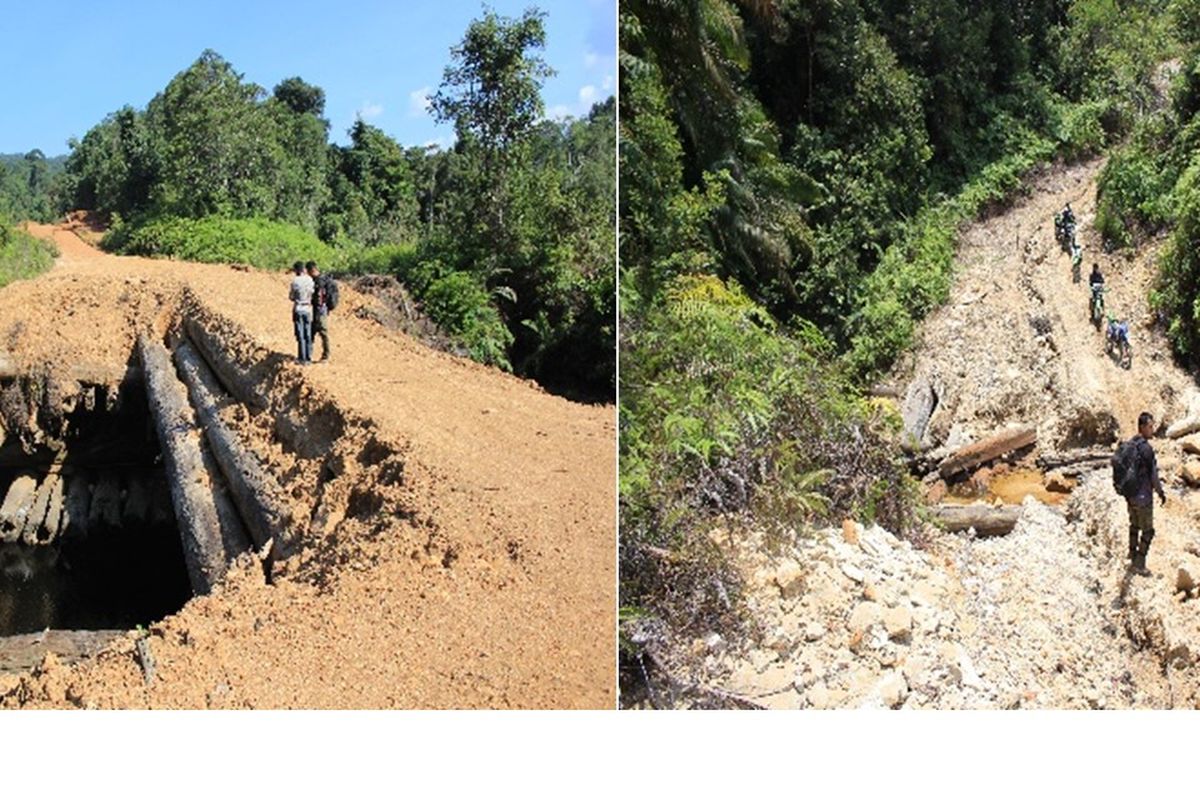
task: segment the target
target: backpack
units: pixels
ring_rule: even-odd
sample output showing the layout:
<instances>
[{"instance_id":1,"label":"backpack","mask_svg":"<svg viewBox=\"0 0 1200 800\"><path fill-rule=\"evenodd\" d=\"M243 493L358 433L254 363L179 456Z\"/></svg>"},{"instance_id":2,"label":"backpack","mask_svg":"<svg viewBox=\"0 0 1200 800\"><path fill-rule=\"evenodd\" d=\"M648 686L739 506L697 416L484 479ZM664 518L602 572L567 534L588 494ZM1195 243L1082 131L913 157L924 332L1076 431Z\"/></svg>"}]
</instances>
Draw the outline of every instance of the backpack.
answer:
<instances>
[{"instance_id":1,"label":"backpack","mask_svg":"<svg viewBox=\"0 0 1200 800\"><path fill-rule=\"evenodd\" d=\"M326 277L325 284L325 301L327 310L332 311L337 307L339 300L339 295L338 286L335 280L331 277Z\"/></svg>"},{"instance_id":2,"label":"backpack","mask_svg":"<svg viewBox=\"0 0 1200 800\"><path fill-rule=\"evenodd\" d=\"M1141 449L1136 438L1121 443L1116 453L1111 460L1113 476L1113 487L1122 496L1129 499L1136 495L1139 487L1142 470L1142 464Z\"/></svg>"}]
</instances>

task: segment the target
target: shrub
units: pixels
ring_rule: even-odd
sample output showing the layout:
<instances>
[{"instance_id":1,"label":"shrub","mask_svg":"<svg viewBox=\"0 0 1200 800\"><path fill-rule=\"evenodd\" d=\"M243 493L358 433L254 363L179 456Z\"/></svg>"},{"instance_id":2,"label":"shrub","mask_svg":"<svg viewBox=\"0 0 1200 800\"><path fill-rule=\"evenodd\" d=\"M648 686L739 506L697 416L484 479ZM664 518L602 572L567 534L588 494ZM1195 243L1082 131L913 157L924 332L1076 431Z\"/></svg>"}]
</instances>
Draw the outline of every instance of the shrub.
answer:
<instances>
[{"instance_id":1,"label":"shrub","mask_svg":"<svg viewBox=\"0 0 1200 800\"><path fill-rule=\"evenodd\" d=\"M287 269L296 261L314 260L324 265L336 267L334 260L335 252L313 234L291 224L263 219L233 219L218 217L195 219L166 217L140 222L122 223L113 227L102 242L104 248L127 254L170 258L209 263L246 263L262 269L275 270Z\"/></svg>"},{"instance_id":2,"label":"shrub","mask_svg":"<svg viewBox=\"0 0 1200 800\"><path fill-rule=\"evenodd\" d=\"M725 554L709 537L716 517L752 519L783 542L814 522L849 515L872 518L903 534L912 526L913 493L903 465L894 458L893 425L830 365L831 347L812 326L802 323L784 330L735 283L707 275L677 277L668 284L662 300L640 324L623 329L620 447L621 602L667 620L666 628L678 633L693 633L737 627L739 581Z\"/></svg>"},{"instance_id":3,"label":"shrub","mask_svg":"<svg viewBox=\"0 0 1200 800\"><path fill-rule=\"evenodd\" d=\"M512 344L512 336L491 301L490 292L471 275L463 272L450 272L433 281L422 299L425 311L431 319L461 343L473 359L511 371L506 349Z\"/></svg>"},{"instance_id":4,"label":"shrub","mask_svg":"<svg viewBox=\"0 0 1200 800\"><path fill-rule=\"evenodd\" d=\"M49 269L53 264L57 249L54 245L0 221L0 287L19 279L33 278Z\"/></svg>"}]
</instances>

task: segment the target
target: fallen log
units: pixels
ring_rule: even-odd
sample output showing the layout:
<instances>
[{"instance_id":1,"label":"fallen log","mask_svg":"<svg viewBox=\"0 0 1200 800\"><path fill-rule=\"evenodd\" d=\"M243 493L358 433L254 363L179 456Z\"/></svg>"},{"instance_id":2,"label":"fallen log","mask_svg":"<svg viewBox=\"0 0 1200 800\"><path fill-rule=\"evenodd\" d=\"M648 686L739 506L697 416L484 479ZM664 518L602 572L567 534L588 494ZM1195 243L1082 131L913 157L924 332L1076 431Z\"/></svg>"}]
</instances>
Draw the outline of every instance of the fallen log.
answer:
<instances>
[{"instance_id":1,"label":"fallen log","mask_svg":"<svg viewBox=\"0 0 1200 800\"><path fill-rule=\"evenodd\" d=\"M957 450L941 462L938 467L939 474L944 478L948 478L958 473L1005 455L1013 451L1035 444L1037 440L1036 428L1032 426L1015 426L1007 429Z\"/></svg>"},{"instance_id":2,"label":"fallen log","mask_svg":"<svg viewBox=\"0 0 1200 800\"><path fill-rule=\"evenodd\" d=\"M1114 451L1108 448L1085 448L1054 453L1050 452L1039 454L1036 460L1037 464L1042 470L1046 471L1083 464L1099 462L1107 466Z\"/></svg>"},{"instance_id":3,"label":"fallen log","mask_svg":"<svg viewBox=\"0 0 1200 800\"><path fill-rule=\"evenodd\" d=\"M257 411L266 410L269 406L268 398L259 390L257 381L250 375L249 371L229 357L221 343L217 341L194 318L188 318L184 326L189 340L224 390L239 401Z\"/></svg>"},{"instance_id":4,"label":"fallen log","mask_svg":"<svg viewBox=\"0 0 1200 800\"><path fill-rule=\"evenodd\" d=\"M963 505L941 505L933 508L934 519L949 531L956 532L974 528L977 534L985 536L1003 535L1011 532L1019 518L1022 508L1018 505L994 506L983 504Z\"/></svg>"},{"instance_id":5,"label":"fallen log","mask_svg":"<svg viewBox=\"0 0 1200 800\"><path fill-rule=\"evenodd\" d=\"M226 479L231 495L256 546L260 548L273 539L272 557L278 560L290 556L299 540L293 525L292 510L276 480L263 466L258 457L244 446L220 416L218 401L221 389L198 352L188 342L180 342L175 351L175 360L215 460Z\"/></svg>"},{"instance_id":6,"label":"fallen log","mask_svg":"<svg viewBox=\"0 0 1200 800\"><path fill-rule=\"evenodd\" d=\"M162 344L144 335L139 339L139 350L147 379L146 384L151 412L163 452L163 459L190 580L196 593L205 595L224 575L231 560L250 547L245 530L226 494L217 467L205 458L204 447L192 408L188 403L188 391L175 372L166 349ZM147 518L150 510L143 508L129 508L137 503L127 503L126 514Z\"/></svg>"}]
</instances>

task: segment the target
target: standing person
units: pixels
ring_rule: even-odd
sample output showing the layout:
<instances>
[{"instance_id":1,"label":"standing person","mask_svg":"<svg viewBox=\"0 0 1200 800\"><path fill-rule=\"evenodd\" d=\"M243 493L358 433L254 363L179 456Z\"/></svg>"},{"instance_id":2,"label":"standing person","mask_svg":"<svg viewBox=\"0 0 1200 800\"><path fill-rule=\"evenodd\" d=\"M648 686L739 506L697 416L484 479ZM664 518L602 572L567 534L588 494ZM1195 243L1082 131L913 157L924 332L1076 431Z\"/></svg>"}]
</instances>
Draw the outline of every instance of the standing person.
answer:
<instances>
[{"instance_id":1,"label":"standing person","mask_svg":"<svg viewBox=\"0 0 1200 800\"><path fill-rule=\"evenodd\" d=\"M1148 411L1139 415L1137 422L1138 432L1136 436L1121 445L1112 462L1114 488L1126 498L1129 516L1129 554L1132 571L1142 575L1147 575L1146 562L1149 547L1154 535L1152 491L1157 492L1161 503L1165 504L1166 498L1158 473L1155 453L1148 440L1154 433L1154 418Z\"/></svg>"},{"instance_id":2,"label":"standing person","mask_svg":"<svg viewBox=\"0 0 1200 800\"><path fill-rule=\"evenodd\" d=\"M298 361L303 364L311 363L313 311L312 302L314 290L313 280L305 272L303 263L298 261L292 266L295 276L291 281L289 297L293 304L293 316L294 330L298 345Z\"/></svg>"},{"instance_id":3,"label":"standing person","mask_svg":"<svg viewBox=\"0 0 1200 800\"><path fill-rule=\"evenodd\" d=\"M329 335L329 314L336 306L338 302L338 287L332 276L322 275L315 261L309 261L306 266L308 274L314 282L314 319L313 328L315 333L320 336L322 347L321 362L328 361L331 354L331 347Z\"/></svg>"}]
</instances>

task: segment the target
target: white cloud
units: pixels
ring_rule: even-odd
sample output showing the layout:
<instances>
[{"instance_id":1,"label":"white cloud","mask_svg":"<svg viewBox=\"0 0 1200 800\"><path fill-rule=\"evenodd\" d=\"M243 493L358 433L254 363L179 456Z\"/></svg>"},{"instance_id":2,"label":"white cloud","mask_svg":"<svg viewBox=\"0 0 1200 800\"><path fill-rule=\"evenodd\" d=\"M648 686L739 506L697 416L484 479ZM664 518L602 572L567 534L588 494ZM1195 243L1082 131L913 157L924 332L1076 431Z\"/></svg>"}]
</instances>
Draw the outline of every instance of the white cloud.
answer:
<instances>
[{"instance_id":1,"label":"white cloud","mask_svg":"<svg viewBox=\"0 0 1200 800\"><path fill-rule=\"evenodd\" d=\"M431 106L430 96L432 89L428 86L424 86L409 93L409 97L410 105L409 110L410 116L417 117L428 113Z\"/></svg>"},{"instance_id":2,"label":"white cloud","mask_svg":"<svg viewBox=\"0 0 1200 800\"><path fill-rule=\"evenodd\" d=\"M595 86L589 84L580 88L578 95L580 106L589 107L595 100L596 94L596 90Z\"/></svg>"},{"instance_id":3,"label":"white cloud","mask_svg":"<svg viewBox=\"0 0 1200 800\"><path fill-rule=\"evenodd\" d=\"M564 104L558 104L547 109L545 118L553 120L559 120L567 117L574 116L574 109Z\"/></svg>"},{"instance_id":4,"label":"white cloud","mask_svg":"<svg viewBox=\"0 0 1200 800\"><path fill-rule=\"evenodd\" d=\"M600 63L601 57L593 51L586 51L584 57L584 64L586 68L591 69L598 65Z\"/></svg>"},{"instance_id":5,"label":"white cloud","mask_svg":"<svg viewBox=\"0 0 1200 800\"><path fill-rule=\"evenodd\" d=\"M601 89L605 91L611 91L613 87L614 83L614 79L612 75L608 73L603 79L601 83Z\"/></svg>"},{"instance_id":6,"label":"white cloud","mask_svg":"<svg viewBox=\"0 0 1200 800\"><path fill-rule=\"evenodd\" d=\"M357 116L364 120L369 120L381 116L385 110L381 104L367 102L357 110Z\"/></svg>"}]
</instances>

